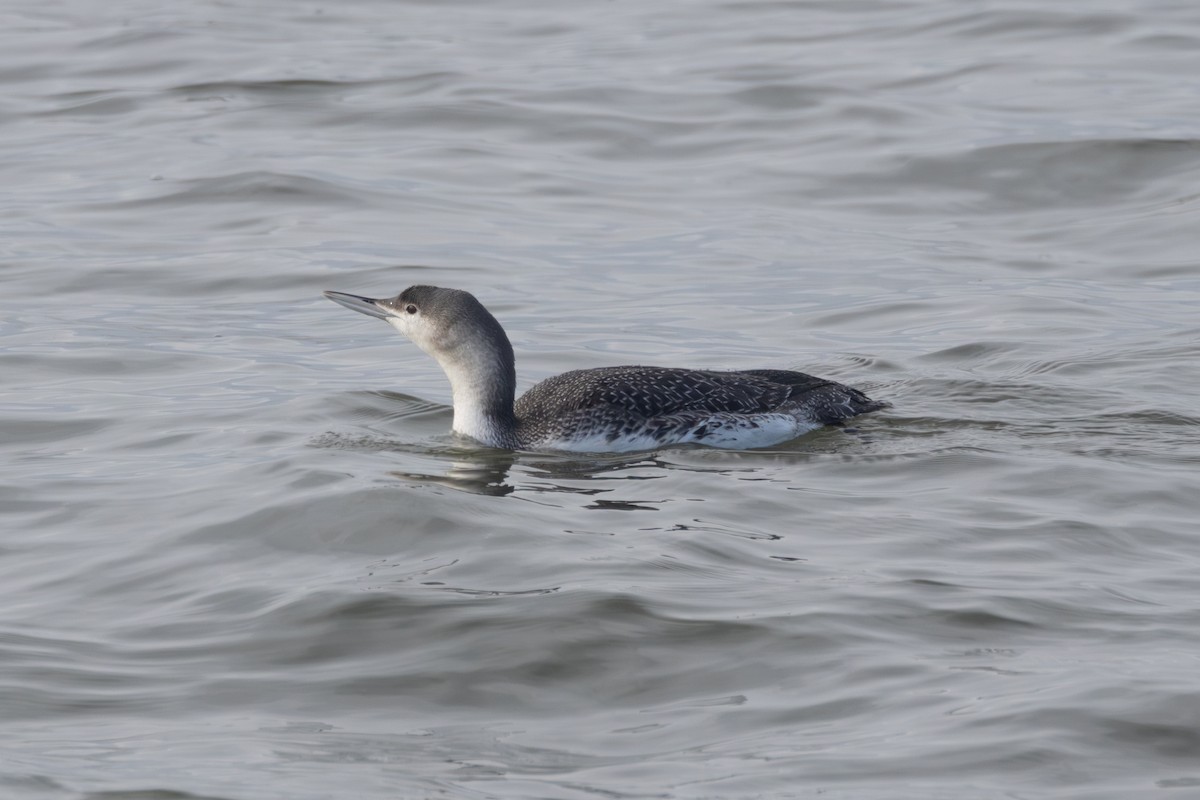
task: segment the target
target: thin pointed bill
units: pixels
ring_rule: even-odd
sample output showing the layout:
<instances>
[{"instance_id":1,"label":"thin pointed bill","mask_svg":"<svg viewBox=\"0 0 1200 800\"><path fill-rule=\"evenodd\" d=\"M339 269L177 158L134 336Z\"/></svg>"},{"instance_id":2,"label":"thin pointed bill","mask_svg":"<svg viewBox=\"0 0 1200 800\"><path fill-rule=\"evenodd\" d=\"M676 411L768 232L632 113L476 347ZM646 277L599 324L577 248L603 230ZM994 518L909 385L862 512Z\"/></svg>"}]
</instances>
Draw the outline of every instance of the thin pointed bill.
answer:
<instances>
[{"instance_id":1,"label":"thin pointed bill","mask_svg":"<svg viewBox=\"0 0 1200 800\"><path fill-rule=\"evenodd\" d=\"M324 291L324 296L333 301L352 310L374 317L387 320L392 315L385 305L388 301L332 291Z\"/></svg>"}]
</instances>

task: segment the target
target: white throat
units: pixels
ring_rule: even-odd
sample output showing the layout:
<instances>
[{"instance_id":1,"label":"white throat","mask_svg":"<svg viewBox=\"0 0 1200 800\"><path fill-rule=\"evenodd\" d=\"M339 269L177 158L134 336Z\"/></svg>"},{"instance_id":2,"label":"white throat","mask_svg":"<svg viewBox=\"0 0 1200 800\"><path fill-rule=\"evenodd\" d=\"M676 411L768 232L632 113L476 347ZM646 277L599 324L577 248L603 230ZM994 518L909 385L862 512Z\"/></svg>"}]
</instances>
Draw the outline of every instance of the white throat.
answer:
<instances>
[{"instance_id":1,"label":"white throat","mask_svg":"<svg viewBox=\"0 0 1200 800\"><path fill-rule=\"evenodd\" d=\"M453 408L453 431L472 438L490 446L503 446L500 442L500 422L488 412L486 399L490 387L482 385L481 376L477 370L460 362L441 362L441 365L451 384Z\"/></svg>"}]
</instances>

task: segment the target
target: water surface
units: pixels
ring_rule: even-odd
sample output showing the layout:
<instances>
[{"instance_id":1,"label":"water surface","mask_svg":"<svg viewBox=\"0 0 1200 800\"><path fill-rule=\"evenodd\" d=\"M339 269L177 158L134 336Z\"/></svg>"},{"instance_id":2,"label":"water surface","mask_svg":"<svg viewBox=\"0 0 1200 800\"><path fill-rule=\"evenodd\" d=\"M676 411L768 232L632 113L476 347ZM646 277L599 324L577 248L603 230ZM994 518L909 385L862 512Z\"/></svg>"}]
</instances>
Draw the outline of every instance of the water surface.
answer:
<instances>
[{"instance_id":1,"label":"water surface","mask_svg":"<svg viewBox=\"0 0 1200 800\"><path fill-rule=\"evenodd\" d=\"M0 15L0 281L0 796L19 798L288 798L1077 798L1184 797L1200 793L1198 426L1200 165L1199 16L1190 3L757 2L193 4L11 3ZM473 290L510 331L522 387L563 370L623 363L802 369L858 386L894 405L848 431L824 430L765 451L689 449L590 458L484 450L450 436L449 387L433 362L384 326L321 299L321 289L385 296L418 282Z\"/></svg>"}]
</instances>

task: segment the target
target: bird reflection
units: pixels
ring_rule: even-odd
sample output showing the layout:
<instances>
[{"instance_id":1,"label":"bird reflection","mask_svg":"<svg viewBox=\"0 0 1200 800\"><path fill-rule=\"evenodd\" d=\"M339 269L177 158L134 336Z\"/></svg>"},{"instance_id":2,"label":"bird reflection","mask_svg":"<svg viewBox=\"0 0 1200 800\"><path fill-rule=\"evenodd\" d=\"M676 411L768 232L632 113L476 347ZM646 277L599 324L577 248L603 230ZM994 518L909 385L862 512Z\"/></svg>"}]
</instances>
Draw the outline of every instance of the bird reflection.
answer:
<instances>
[{"instance_id":1,"label":"bird reflection","mask_svg":"<svg viewBox=\"0 0 1200 800\"><path fill-rule=\"evenodd\" d=\"M521 482L520 488L524 491L593 495L610 492L611 488L574 486L556 482L601 479L607 474L621 473L620 480L646 480L664 476L627 474L631 467L655 465L655 460L644 457L600 455L590 458L522 455L511 451L478 448L454 449L429 454L452 458L446 470L438 474L407 471L391 471L390 475L404 480L436 485L486 496L505 496L518 490L510 478L514 466L520 466L522 474L536 480ZM605 507L597 503L596 508Z\"/></svg>"},{"instance_id":2,"label":"bird reflection","mask_svg":"<svg viewBox=\"0 0 1200 800\"><path fill-rule=\"evenodd\" d=\"M516 459L507 451L495 451L494 454L468 460L456 460L451 462L447 470L440 474L392 471L387 474L403 480L442 486L460 491L487 496L507 496L517 489L506 480Z\"/></svg>"}]
</instances>

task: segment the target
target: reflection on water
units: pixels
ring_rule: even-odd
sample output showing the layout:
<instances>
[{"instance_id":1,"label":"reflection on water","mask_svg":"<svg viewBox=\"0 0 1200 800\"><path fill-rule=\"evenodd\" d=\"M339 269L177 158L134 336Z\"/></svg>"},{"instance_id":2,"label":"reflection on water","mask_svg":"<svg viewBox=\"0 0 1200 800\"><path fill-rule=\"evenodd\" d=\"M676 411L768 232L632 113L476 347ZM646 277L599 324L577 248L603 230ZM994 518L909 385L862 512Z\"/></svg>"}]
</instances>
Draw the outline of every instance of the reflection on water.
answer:
<instances>
[{"instance_id":1,"label":"reflection on water","mask_svg":"<svg viewBox=\"0 0 1200 800\"><path fill-rule=\"evenodd\" d=\"M388 473L394 477L421 485L435 485L490 496L502 496L510 494L516 489L505 481L515 460L509 453L499 452L490 458L471 461L456 461L449 463L447 471L440 475L416 473L394 472Z\"/></svg>"}]
</instances>

